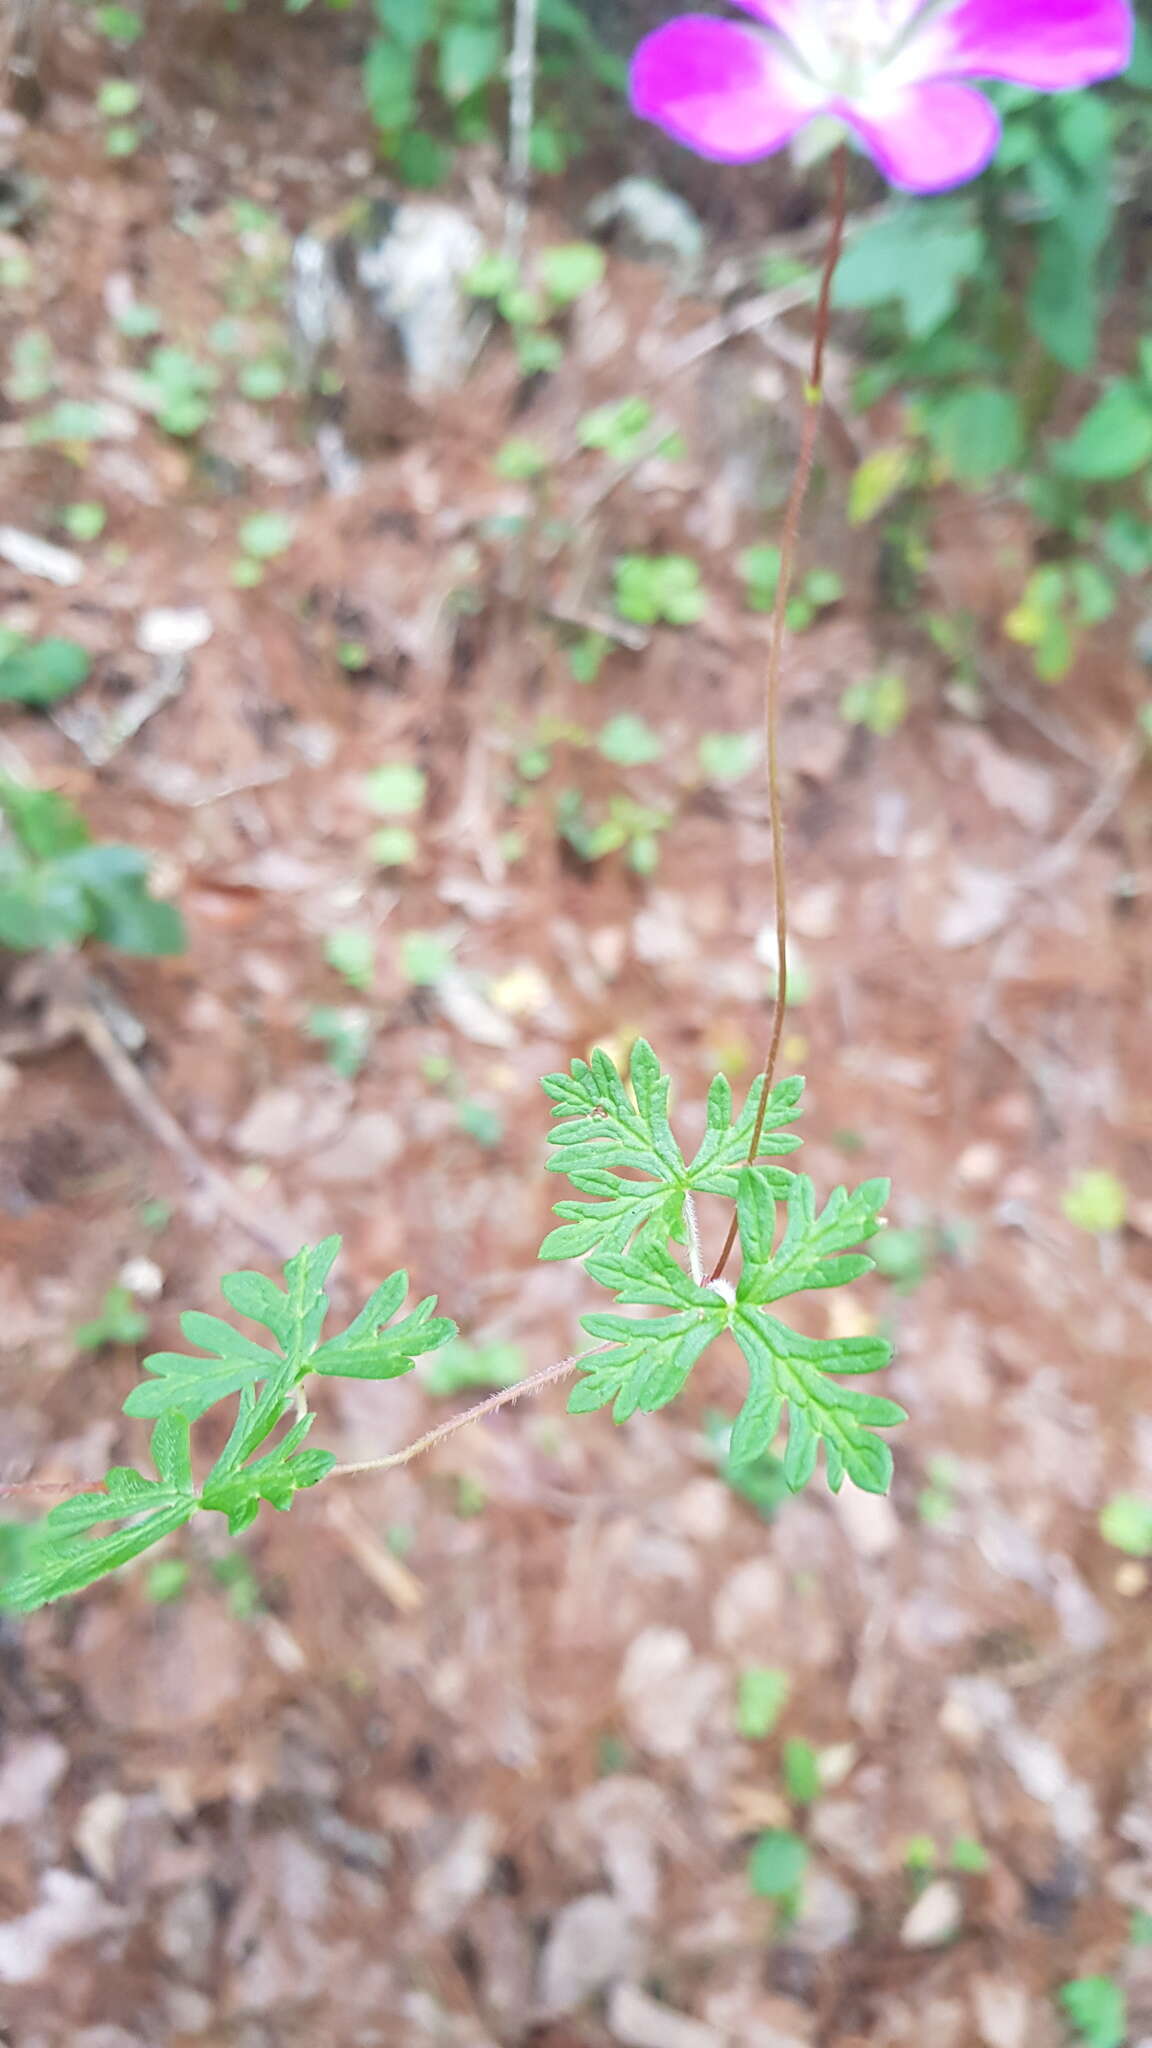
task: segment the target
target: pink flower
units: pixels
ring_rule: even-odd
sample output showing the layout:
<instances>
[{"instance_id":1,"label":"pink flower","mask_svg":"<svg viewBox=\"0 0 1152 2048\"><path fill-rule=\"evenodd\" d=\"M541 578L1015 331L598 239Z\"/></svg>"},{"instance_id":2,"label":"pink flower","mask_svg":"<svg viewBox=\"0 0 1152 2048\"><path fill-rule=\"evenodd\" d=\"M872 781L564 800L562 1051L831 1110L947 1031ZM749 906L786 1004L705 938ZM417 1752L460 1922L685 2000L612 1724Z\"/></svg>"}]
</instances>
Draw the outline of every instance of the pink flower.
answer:
<instances>
[{"instance_id":1,"label":"pink flower","mask_svg":"<svg viewBox=\"0 0 1152 2048\"><path fill-rule=\"evenodd\" d=\"M854 130L892 185L921 193L948 189L977 175L996 153L999 120L990 102L964 79L999 79L1044 92L1078 89L1125 70L1130 60L1134 25L1129 0L735 0L763 26L753 27L696 14L675 19L642 41L633 60L632 91L635 110L703 157L737 164L776 152L816 116L830 116Z\"/></svg>"}]
</instances>

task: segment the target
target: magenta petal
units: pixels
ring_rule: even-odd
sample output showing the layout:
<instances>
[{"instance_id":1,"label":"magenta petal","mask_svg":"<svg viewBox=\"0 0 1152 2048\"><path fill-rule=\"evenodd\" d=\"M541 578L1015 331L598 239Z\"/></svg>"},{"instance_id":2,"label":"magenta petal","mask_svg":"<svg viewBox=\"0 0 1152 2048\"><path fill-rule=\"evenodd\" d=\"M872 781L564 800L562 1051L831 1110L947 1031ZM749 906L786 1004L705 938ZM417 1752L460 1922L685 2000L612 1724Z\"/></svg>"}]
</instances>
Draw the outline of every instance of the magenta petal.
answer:
<instances>
[{"instance_id":1,"label":"magenta petal","mask_svg":"<svg viewBox=\"0 0 1152 2048\"><path fill-rule=\"evenodd\" d=\"M819 90L796 69L770 40L751 30L710 17L688 15L672 21L643 40L635 52L631 72L631 94L635 110L701 156L724 162L747 162L770 154L786 143L823 103Z\"/></svg>"},{"instance_id":2,"label":"magenta petal","mask_svg":"<svg viewBox=\"0 0 1152 2048\"><path fill-rule=\"evenodd\" d=\"M1132 9L1127 0L958 0L925 30L925 73L929 68L936 73L1004 79L1033 89L1055 91L1077 89L1126 70L1131 59L1134 29Z\"/></svg>"},{"instance_id":3,"label":"magenta petal","mask_svg":"<svg viewBox=\"0 0 1152 2048\"><path fill-rule=\"evenodd\" d=\"M875 101L853 104L837 103L834 111L857 132L889 182L902 189L923 193L938 192L969 181L982 171L995 153L1000 133L999 117L985 97L967 85L931 79Z\"/></svg>"}]
</instances>

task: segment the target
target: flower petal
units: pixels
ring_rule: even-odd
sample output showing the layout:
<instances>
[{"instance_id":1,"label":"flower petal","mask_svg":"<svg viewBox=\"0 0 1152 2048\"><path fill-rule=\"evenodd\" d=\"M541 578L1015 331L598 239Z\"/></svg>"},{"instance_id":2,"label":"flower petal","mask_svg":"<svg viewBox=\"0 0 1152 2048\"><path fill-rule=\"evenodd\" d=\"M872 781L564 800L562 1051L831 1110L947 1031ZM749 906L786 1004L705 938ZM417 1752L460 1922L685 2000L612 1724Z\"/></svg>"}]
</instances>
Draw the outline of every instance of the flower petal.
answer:
<instances>
[{"instance_id":1,"label":"flower petal","mask_svg":"<svg viewBox=\"0 0 1152 2048\"><path fill-rule=\"evenodd\" d=\"M707 16L689 15L670 22L643 40L634 54L631 73L632 102L637 114L661 127L699 155L721 162L747 162L770 154L786 143L825 102L818 88L794 67L780 48L754 31Z\"/></svg>"},{"instance_id":2,"label":"flower petal","mask_svg":"<svg viewBox=\"0 0 1152 2048\"><path fill-rule=\"evenodd\" d=\"M877 93L858 103L838 102L833 111L859 135L888 181L900 189L925 193L945 190L976 177L993 157L1000 137L1000 119L989 102L971 87L943 80L928 80L894 92Z\"/></svg>"},{"instance_id":3,"label":"flower petal","mask_svg":"<svg viewBox=\"0 0 1152 2048\"><path fill-rule=\"evenodd\" d=\"M958 0L930 22L913 44L918 75L974 76L1001 79L1038 90L1075 90L1126 70L1131 59L1134 29L1132 9L1127 0L1009 0Z\"/></svg>"}]
</instances>

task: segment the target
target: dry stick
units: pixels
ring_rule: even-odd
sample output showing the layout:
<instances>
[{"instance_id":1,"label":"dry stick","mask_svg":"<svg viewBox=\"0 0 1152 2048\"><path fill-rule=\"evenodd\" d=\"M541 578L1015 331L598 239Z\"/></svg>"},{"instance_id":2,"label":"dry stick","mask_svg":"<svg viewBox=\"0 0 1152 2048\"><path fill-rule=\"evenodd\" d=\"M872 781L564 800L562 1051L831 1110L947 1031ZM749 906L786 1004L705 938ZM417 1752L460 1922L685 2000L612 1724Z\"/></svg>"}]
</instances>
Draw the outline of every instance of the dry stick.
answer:
<instances>
[{"instance_id":1,"label":"dry stick","mask_svg":"<svg viewBox=\"0 0 1152 2048\"><path fill-rule=\"evenodd\" d=\"M805 413L797 466L786 510L780 550L780 568L772 619L765 704L774 894L777 978L770 1043L765 1065L762 1091L748 1154L748 1165L755 1162L762 1136L783 1033L788 989L787 956L788 914L779 747L779 703L784 637L802 515L812 474L824 406L824 369L833 279L843 247L847 188L847 154L842 144L835 155L832 223L816 312L810 375L805 392ZM723 1274L738 1236L738 1214L734 1211L722 1252L710 1276L710 1285Z\"/></svg>"},{"instance_id":2,"label":"dry stick","mask_svg":"<svg viewBox=\"0 0 1152 2048\"><path fill-rule=\"evenodd\" d=\"M504 254L518 264L522 253L527 226L531 171L531 149L535 107L536 58L538 24L538 0L516 0L512 47L509 64L509 108L508 191L504 237Z\"/></svg>"}]
</instances>

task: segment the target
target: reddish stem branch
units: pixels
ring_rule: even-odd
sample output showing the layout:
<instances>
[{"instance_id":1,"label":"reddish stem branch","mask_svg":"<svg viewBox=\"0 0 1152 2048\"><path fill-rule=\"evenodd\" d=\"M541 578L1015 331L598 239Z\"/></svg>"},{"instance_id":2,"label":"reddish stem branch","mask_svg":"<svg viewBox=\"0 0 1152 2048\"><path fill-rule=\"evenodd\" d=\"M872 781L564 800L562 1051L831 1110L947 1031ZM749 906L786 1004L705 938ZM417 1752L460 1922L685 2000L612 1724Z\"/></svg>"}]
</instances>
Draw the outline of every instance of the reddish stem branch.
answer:
<instances>
[{"instance_id":1,"label":"reddish stem branch","mask_svg":"<svg viewBox=\"0 0 1152 2048\"><path fill-rule=\"evenodd\" d=\"M841 144L835 154L831 229L816 312L809 380L804 393L805 404L800 451L785 513L780 550L780 569L771 623L765 707L773 871L777 977L769 1048L765 1062L763 1087L747 1158L753 1165L760 1145L783 1034L788 992L788 908L779 740L779 705L788 604L793 583L801 521L814 466L824 408L824 373L833 280L843 247L847 191L847 153ZM737 1239L738 1217L734 1211L721 1254L709 1278L712 1282L724 1274Z\"/></svg>"}]
</instances>

